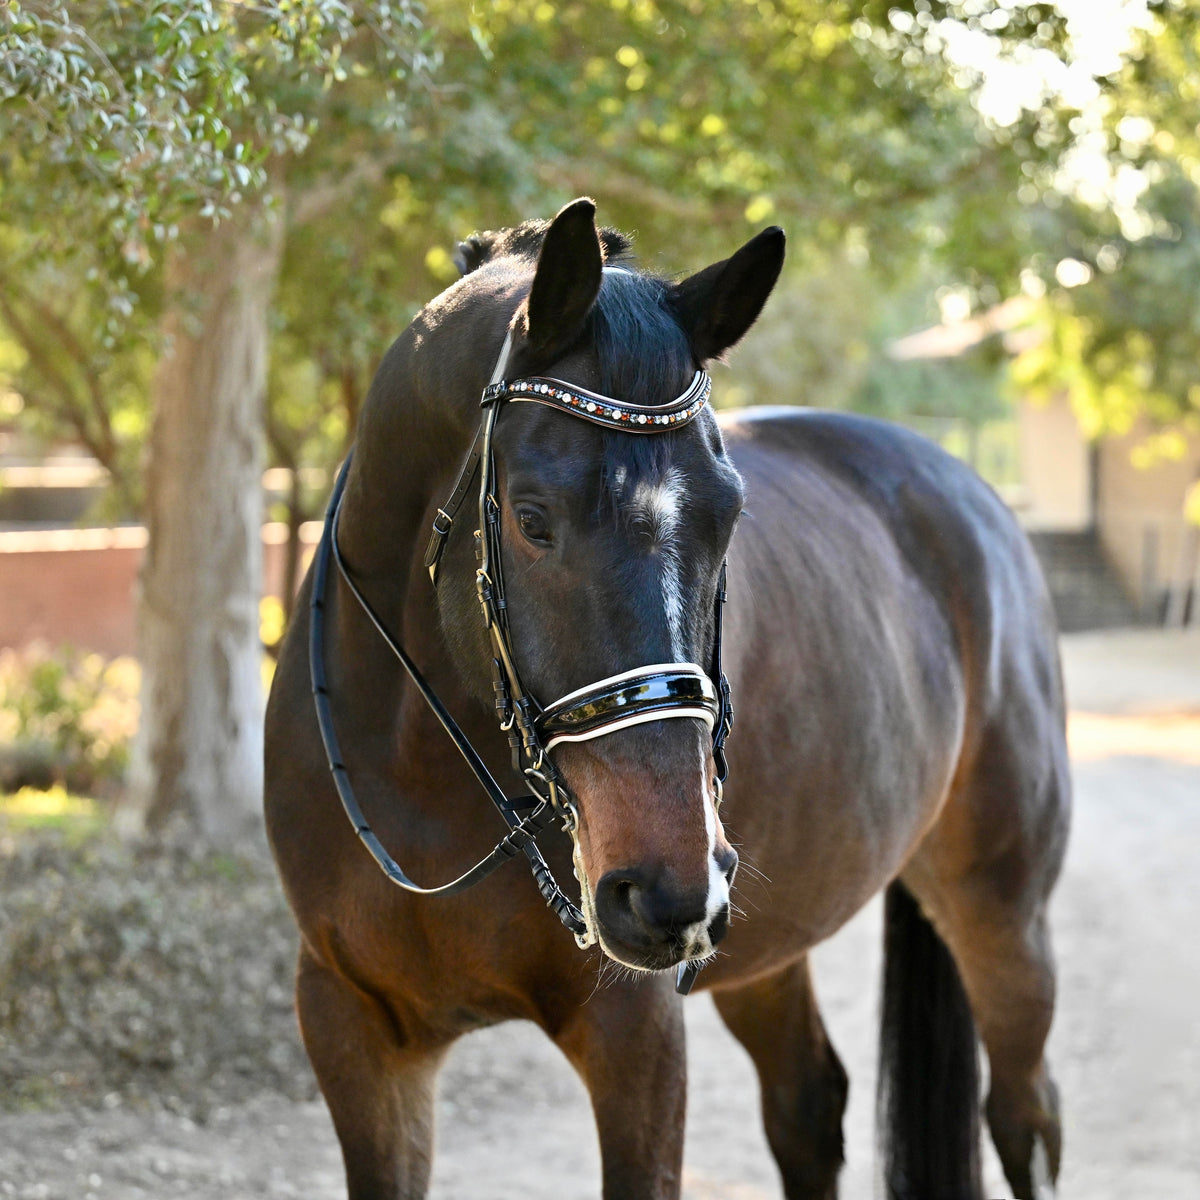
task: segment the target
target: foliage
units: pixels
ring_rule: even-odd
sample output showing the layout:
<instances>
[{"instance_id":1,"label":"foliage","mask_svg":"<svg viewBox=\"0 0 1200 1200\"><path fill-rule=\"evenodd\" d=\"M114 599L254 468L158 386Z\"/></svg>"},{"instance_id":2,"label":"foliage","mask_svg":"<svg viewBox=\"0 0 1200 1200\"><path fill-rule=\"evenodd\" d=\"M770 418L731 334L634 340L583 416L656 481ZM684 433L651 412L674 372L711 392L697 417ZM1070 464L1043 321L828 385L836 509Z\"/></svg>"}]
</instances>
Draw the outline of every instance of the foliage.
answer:
<instances>
[{"instance_id":1,"label":"foliage","mask_svg":"<svg viewBox=\"0 0 1200 1200\"><path fill-rule=\"evenodd\" d=\"M78 840L99 831L103 826L104 819L97 801L90 797L71 794L59 783L45 789L25 786L17 791L0 797L0 820L15 832L47 828L63 830L71 840Z\"/></svg>"},{"instance_id":2,"label":"foliage","mask_svg":"<svg viewBox=\"0 0 1200 1200\"><path fill-rule=\"evenodd\" d=\"M1050 6L925 2L902 5L791 0L705 5L693 0L506 0L487 6L437 0L423 17L412 3L355 5L325 0L238 6L165 0L142 6L44 0L3 10L7 66L0 76L9 221L24 232L24 256L9 260L13 278L79 244L101 248L68 265L67 277L93 279L108 304L105 338L132 312L153 312L156 297L139 294L138 270L154 264L156 243L177 233L186 213L220 213L266 182L293 210L328 182L330 163L359 178L327 215L292 223L279 316L288 351L304 350L316 366L318 394L332 380L360 395L382 348L421 298L452 271L446 244L465 231L545 211L580 191L598 195L608 220L639 229L643 252L658 255L686 229L698 254L770 219L787 219L797 252L854 241L883 263L902 261L933 241L975 272L1011 274L1019 260L1010 214L1024 158L1053 156L1054 139L988 129L968 100L978 81L946 59L947 28L959 25L1007 47L1063 52L1063 24ZM424 78L444 54L437 87L423 104L398 91L398 80ZM304 452L294 437L275 439L280 462ZM85 407L60 403L47 409L51 421ZM299 431L292 404L276 426ZM36 392L55 393L35 371ZM98 236L77 237L90 219Z\"/></svg>"},{"instance_id":3,"label":"foliage","mask_svg":"<svg viewBox=\"0 0 1200 1200\"><path fill-rule=\"evenodd\" d=\"M1200 138L1194 118L1200 89L1200 9L1193 0L1158 0L1148 5L1150 17L1136 29L1120 67L1104 78L1096 112L1078 126L1083 154L1071 165L1075 191L1069 202L1042 217L1035 239L1041 243L1035 262L1048 289L1039 318L1047 337L1021 357L1016 366L1017 384L1034 395L1068 394L1086 434L1095 437L1142 427L1148 433L1138 453L1143 459L1179 453L1184 432L1200 428L1200 289Z\"/></svg>"},{"instance_id":4,"label":"foliage","mask_svg":"<svg viewBox=\"0 0 1200 1200\"><path fill-rule=\"evenodd\" d=\"M305 151L314 130L314 99L334 83L344 84L356 69L376 68L385 82L369 115L378 122L395 122L405 110L395 84L426 66L417 11L409 1L357 4L340 0L262 0L252 5L233 5L214 0L156 0L135 6L102 0L14 0L0 12L5 51L0 72L0 99L6 118L6 166L22 174L7 193L63 200L76 231L80 214L105 215L105 232L127 262L146 265L153 245L175 235L178 222L194 214L220 217L249 192L265 187L271 158ZM36 189L26 188L25 171L37 171Z\"/></svg>"},{"instance_id":5,"label":"foliage","mask_svg":"<svg viewBox=\"0 0 1200 1200\"><path fill-rule=\"evenodd\" d=\"M1010 407L1003 348L993 342L959 357L899 362L889 353L892 340L939 320L933 300L940 279L927 267L886 288L873 266L838 258L821 270L786 282L772 300L755 331L752 354L734 355L730 403L801 403L815 407L856 410L895 420L917 417L960 419L976 424L1003 416Z\"/></svg>"},{"instance_id":6,"label":"foliage","mask_svg":"<svg viewBox=\"0 0 1200 1200\"><path fill-rule=\"evenodd\" d=\"M1028 159L1053 160L1067 130L1044 112L1036 141L1029 122L1004 130L991 128L970 103L978 82L946 58L947 24L967 26L1012 50L1063 51L1063 25L1049 6L1019 6L983 19L980 4L835 4L794 1L700 5L695 0L506 0L484 6L440 0L428 6L443 62L430 106L413 109L404 147L379 187L358 189L345 206L290 233L278 301L270 428L274 462L329 464L338 453L380 354L418 305L454 277L450 248L466 231L547 213L581 192L598 198L604 220L637 231L639 254L677 269L700 266L770 220L784 221L792 244L785 289L771 307L801 318L775 338L793 352L805 394L846 397L868 357L860 333L841 336L820 294L836 292L849 262L870 260L873 288L936 252L955 261L982 289L1015 278L1026 234L1016 192L1027 185ZM304 516L317 516L313 495L303 496ZM726 398L759 389L736 382Z\"/></svg>"},{"instance_id":7,"label":"foliage","mask_svg":"<svg viewBox=\"0 0 1200 1200\"><path fill-rule=\"evenodd\" d=\"M787 225L792 253L778 307L794 320L775 334L788 377L806 382L786 399L829 401L874 390L875 407L893 403L904 387L870 382L883 368L876 305L853 289L893 289L915 263L936 255L985 302L1011 288L1028 253L1040 196L1055 187L1055 168L1072 139L1070 110L1047 101L1004 127L982 117L973 101L984 79L951 53L958 37L984 39L1002 56L1068 56L1067 26L1052 4L771 0L713 5L694 0L432 0L426 5L273 0L251 6L172 0L131 7L101 0L41 0L1 10L7 55L0 77L0 111L6 123L0 265L16 283L4 325L34 330L14 386L26 397L25 425L69 429L126 481L125 508L136 503L159 297L157 246L189 228L187 214L221 214L266 187L288 223L276 312L267 422L272 459L297 479L281 513L294 525L317 514L318 481L302 484L306 464L329 465L342 451L380 354L422 300L453 277L450 248L463 232L549 212L576 193L595 194L605 220L637 231L642 256L680 268L696 267L771 220ZM67 370L46 370L47 313L66 331ZM782 389L763 379L731 388L785 398Z\"/></svg>"},{"instance_id":8,"label":"foliage","mask_svg":"<svg viewBox=\"0 0 1200 1200\"><path fill-rule=\"evenodd\" d=\"M1146 7L1153 18L1140 26L1120 68L1105 80L1107 100L1104 127L1109 152L1135 165L1174 160L1183 166L1194 182L1200 182L1200 132L1194 118L1200 99L1200 7L1192 0L1150 0Z\"/></svg>"},{"instance_id":9,"label":"foliage","mask_svg":"<svg viewBox=\"0 0 1200 1200\"><path fill-rule=\"evenodd\" d=\"M1088 280L1072 288L1059 287L1048 294L1042 311L1047 339L1025 353L1017 364L1017 382L1032 394L1047 396L1068 392L1085 432L1092 437L1108 432L1125 433L1143 418L1162 451L1171 454L1182 430L1200 430L1200 189L1177 171L1149 190L1143 202L1144 211L1156 215L1152 231L1133 239L1109 223L1074 239L1073 264L1082 264L1077 277Z\"/></svg>"},{"instance_id":10,"label":"foliage","mask_svg":"<svg viewBox=\"0 0 1200 1200\"><path fill-rule=\"evenodd\" d=\"M252 846L236 858L202 855L182 844L124 845L103 833L75 837L64 831L13 831L0 811L0 877L5 881L0 916L0 1107L18 1108L51 1103L125 1100L161 1104L201 1119L214 1106L270 1090L308 1099L316 1091L296 1033L292 993L296 932L265 850Z\"/></svg>"},{"instance_id":11,"label":"foliage","mask_svg":"<svg viewBox=\"0 0 1200 1200\"><path fill-rule=\"evenodd\" d=\"M946 24L968 25L985 37L978 4L917 3L910 5L782 0L714 5L687 0L502 0L464 13L457 3L430 5L444 45L446 75L463 84L467 119L449 147L448 167L471 166L470 175L440 192L450 207L472 208L479 193L470 180L484 176L521 210L540 211L578 192L594 194L614 223L638 229L645 247L657 253L681 236L706 249L733 231L781 219L801 256L812 247L836 249L850 237L881 261L904 260L932 240L987 269L1007 269L998 257L984 265L989 246L1012 248L1010 215L1024 157L1053 155L1052 138L1044 149L1016 131L991 131L969 102L974 81L947 59ZM993 41L1062 49L1062 25L1051 6L1018 6L988 24ZM971 221L946 222L950 210L917 212L949 192Z\"/></svg>"},{"instance_id":12,"label":"foliage","mask_svg":"<svg viewBox=\"0 0 1200 1200\"><path fill-rule=\"evenodd\" d=\"M407 118L409 90L421 87L435 61L413 0L275 0L245 6L213 0L157 0L137 6L100 0L33 0L0 5L0 270L9 282L0 301L0 325L24 353L3 381L23 396L22 426L37 433L73 436L110 469L125 513L137 507L141 483L138 458L146 429L161 288L161 248L248 204L268 189L275 205L286 203L289 185L318 192L393 141ZM337 137L319 140L323 122L337 125Z\"/></svg>"},{"instance_id":13,"label":"foliage","mask_svg":"<svg viewBox=\"0 0 1200 1200\"><path fill-rule=\"evenodd\" d=\"M157 309L157 278L149 273L132 280L120 297L129 307L103 317L112 298L109 282L100 270L96 244L78 244L57 261L35 261L29 251L29 238L0 223L0 271L6 278L0 296L0 388L10 394L15 411L8 414L27 436L44 445L68 438L85 448L108 471L112 487L101 514L112 519L129 518L139 507L142 483L140 457L148 420L148 392L154 361L152 315Z\"/></svg>"},{"instance_id":14,"label":"foliage","mask_svg":"<svg viewBox=\"0 0 1200 1200\"><path fill-rule=\"evenodd\" d=\"M0 651L0 778L0 790L13 791L29 783L45 788L55 784L88 794L110 791L121 781L128 763L130 742L137 724L138 665L131 659L104 660L98 655L34 646L23 652Z\"/></svg>"},{"instance_id":15,"label":"foliage","mask_svg":"<svg viewBox=\"0 0 1200 1200\"><path fill-rule=\"evenodd\" d=\"M805 272L785 274L755 327L748 349L733 352L729 378L719 377L713 400L718 407L736 407L747 403L800 404L824 408L845 408L861 386L873 351L874 330L883 301L878 281L868 264L850 261L845 255L830 256L824 264L811 263Z\"/></svg>"},{"instance_id":16,"label":"foliage","mask_svg":"<svg viewBox=\"0 0 1200 1200\"><path fill-rule=\"evenodd\" d=\"M964 353L944 357L899 361L891 354L891 341L930 321L928 309L922 314L919 296L932 296L937 289L926 276L902 292L886 297L873 325L872 352L861 384L849 404L856 410L899 421L910 417L950 419L976 428L1011 414L1012 392L1008 377L1008 357L999 334L994 334Z\"/></svg>"}]
</instances>

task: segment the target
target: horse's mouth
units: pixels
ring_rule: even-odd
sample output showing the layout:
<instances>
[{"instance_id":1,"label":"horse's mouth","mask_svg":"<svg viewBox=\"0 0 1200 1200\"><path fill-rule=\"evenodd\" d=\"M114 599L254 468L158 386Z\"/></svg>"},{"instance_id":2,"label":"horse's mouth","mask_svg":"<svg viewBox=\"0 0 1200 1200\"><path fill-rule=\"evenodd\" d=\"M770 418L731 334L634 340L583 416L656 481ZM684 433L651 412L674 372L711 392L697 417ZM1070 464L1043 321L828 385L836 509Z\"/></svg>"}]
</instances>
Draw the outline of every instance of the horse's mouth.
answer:
<instances>
[{"instance_id":1,"label":"horse's mouth","mask_svg":"<svg viewBox=\"0 0 1200 1200\"><path fill-rule=\"evenodd\" d=\"M604 872L593 889L584 882L584 903L592 933L608 957L630 969L647 972L672 970L683 963L700 961L711 957L728 930L730 915L730 886L737 862L736 854L730 849L727 863L711 858L707 887L674 887L666 873L632 867Z\"/></svg>"},{"instance_id":2,"label":"horse's mouth","mask_svg":"<svg viewBox=\"0 0 1200 1200\"><path fill-rule=\"evenodd\" d=\"M670 933L664 941L647 937L634 940L615 936L601 925L597 931L597 940L604 953L615 962L632 970L645 973L673 971L683 964L693 963L702 964L715 956L718 943L725 934L728 923L728 912L724 910L701 930L691 927L676 934Z\"/></svg>"}]
</instances>

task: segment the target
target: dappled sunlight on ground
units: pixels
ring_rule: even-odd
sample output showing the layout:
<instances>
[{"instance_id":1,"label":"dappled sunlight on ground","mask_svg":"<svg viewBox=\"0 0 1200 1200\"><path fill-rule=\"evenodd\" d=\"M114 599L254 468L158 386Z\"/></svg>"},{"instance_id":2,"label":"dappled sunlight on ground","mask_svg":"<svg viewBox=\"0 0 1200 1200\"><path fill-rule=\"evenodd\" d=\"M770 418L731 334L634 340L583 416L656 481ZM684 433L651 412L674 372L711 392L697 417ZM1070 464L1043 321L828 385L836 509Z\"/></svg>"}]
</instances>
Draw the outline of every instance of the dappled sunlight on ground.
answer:
<instances>
[{"instance_id":1,"label":"dappled sunlight on ground","mask_svg":"<svg viewBox=\"0 0 1200 1200\"><path fill-rule=\"evenodd\" d=\"M1185 713L1142 716L1083 712L1072 712L1068 722L1068 742L1072 759L1077 762L1121 756L1152 757L1200 766L1200 713Z\"/></svg>"}]
</instances>

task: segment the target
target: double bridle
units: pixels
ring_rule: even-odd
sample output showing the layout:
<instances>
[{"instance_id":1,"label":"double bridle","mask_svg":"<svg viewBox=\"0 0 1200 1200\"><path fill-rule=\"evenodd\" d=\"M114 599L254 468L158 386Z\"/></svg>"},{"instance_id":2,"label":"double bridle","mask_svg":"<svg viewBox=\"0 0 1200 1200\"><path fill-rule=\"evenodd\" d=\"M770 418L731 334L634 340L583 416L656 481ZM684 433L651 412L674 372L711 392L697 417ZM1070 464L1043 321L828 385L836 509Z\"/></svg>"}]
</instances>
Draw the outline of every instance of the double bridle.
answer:
<instances>
[{"instance_id":1,"label":"double bridle","mask_svg":"<svg viewBox=\"0 0 1200 1200\"><path fill-rule=\"evenodd\" d=\"M361 841L389 879L408 892L433 896L455 895L479 882L520 851L526 856L541 895L583 948L596 942L595 915L577 838L578 805L548 753L561 742L590 740L639 723L681 717L702 719L711 731L717 804L728 772L723 746L734 721L729 686L721 664L722 616L726 595L726 567L723 563L716 592L713 660L710 673L694 663L651 664L625 671L568 694L542 707L523 687L511 645L501 558L501 508L495 493L494 432L504 402L536 402L610 429L647 435L680 427L693 420L705 407L712 385L707 373L698 370L687 390L668 405L654 408L629 404L550 378L533 377L507 382L503 378L513 342L510 331L481 402L482 421L448 500L437 512L424 560L432 583L436 585L442 552L477 470L479 474L476 589L492 647L493 688L500 728L508 737L514 770L525 778L531 795L509 798L461 729L358 587L338 549L338 523L350 458L343 464L330 501L314 563L310 624L310 672L318 721L333 780L346 813ZM324 664L324 623L326 580L331 555L347 587L408 674L509 827L506 835L482 861L448 884L426 889L413 882L389 855L367 823L351 786L333 724ZM536 837L557 819L571 837L584 912L563 894L536 844ZM687 961L678 967L677 990L688 992L702 964Z\"/></svg>"}]
</instances>

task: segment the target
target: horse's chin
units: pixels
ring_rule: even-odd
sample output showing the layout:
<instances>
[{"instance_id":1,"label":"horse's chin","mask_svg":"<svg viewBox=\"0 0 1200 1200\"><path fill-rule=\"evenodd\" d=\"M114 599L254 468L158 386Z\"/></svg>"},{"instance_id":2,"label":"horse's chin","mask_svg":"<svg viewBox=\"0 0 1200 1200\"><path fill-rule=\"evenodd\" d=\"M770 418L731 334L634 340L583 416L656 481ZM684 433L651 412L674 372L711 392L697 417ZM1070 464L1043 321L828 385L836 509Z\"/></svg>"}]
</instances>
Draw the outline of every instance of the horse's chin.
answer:
<instances>
[{"instance_id":1,"label":"horse's chin","mask_svg":"<svg viewBox=\"0 0 1200 1200\"><path fill-rule=\"evenodd\" d=\"M652 974L675 970L680 964L690 961L705 961L712 954L696 955L673 952L666 948L659 950L648 949L639 950L629 947L617 948L599 931L597 939L599 946L606 956L620 966L644 974Z\"/></svg>"}]
</instances>

